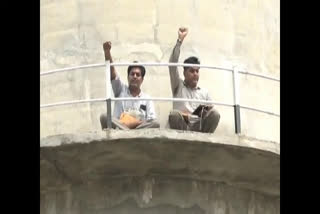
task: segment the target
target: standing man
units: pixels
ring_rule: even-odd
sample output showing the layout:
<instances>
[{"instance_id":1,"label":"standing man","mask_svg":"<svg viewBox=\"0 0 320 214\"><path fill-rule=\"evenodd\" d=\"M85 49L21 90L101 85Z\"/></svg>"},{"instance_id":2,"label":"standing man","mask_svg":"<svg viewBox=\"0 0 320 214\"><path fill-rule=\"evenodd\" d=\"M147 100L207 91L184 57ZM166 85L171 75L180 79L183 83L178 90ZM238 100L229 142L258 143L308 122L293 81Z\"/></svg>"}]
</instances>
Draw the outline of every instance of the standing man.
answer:
<instances>
[{"instance_id":1,"label":"standing man","mask_svg":"<svg viewBox=\"0 0 320 214\"><path fill-rule=\"evenodd\" d=\"M173 102L173 111L170 112L169 119L169 124L171 129L187 130L203 132L209 133L213 133L217 127L220 119L220 115L218 111L214 109L213 105L199 105L199 103L187 102ZM199 73L199 67L184 67L184 80L180 79L178 71L176 66L169 66L169 70L171 85L172 93L174 98L182 98L204 100L211 100L207 90L202 88L198 87ZM181 27L178 31L178 39L171 55L169 62L172 63L177 63L179 59L181 45L188 32L188 28ZM184 61L184 63L193 64L200 64L198 57L191 56Z\"/></svg>"},{"instance_id":2,"label":"standing man","mask_svg":"<svg viewBox=\"0 0 320 214\"><path fill-rule=\"evenodd\" d=\"M115 101L114 110L112 121L113 128L117 128L125 130L131 129L154 128L159 128L160 126L156 119L156 116L153 103L152 101L140 100L138 101ZM145 70L144 66L136 65L130 65L127 70L127 74L128 86L121 81L115 70L114 66L111 66L111 81L112 87L115 97L132 97L149 98L150 96L142 92L140 87L144 79L145 74L146 70ZM111 42L108 41L103 44L103 47L105 56L105 60L109 60L112 64L111 49ZM107 115L103 113L100 117L100 121L102 129L107 128Z\"/></svg>"}]
</instances>

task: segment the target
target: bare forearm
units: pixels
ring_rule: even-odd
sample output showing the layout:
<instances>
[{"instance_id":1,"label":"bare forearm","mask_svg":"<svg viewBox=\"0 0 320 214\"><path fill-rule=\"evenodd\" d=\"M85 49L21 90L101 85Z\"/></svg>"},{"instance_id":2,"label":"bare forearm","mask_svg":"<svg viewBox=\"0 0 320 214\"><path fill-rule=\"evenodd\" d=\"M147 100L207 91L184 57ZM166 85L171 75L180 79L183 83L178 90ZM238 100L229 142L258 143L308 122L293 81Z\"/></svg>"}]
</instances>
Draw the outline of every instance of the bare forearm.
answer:
<instances>
[{"instance_id":1,"label":"bare forearm","mask_svg":"<svg viewBox=\"0 0 320 214\"><path fill-rule=\"evenodd\" d=\"M111 54L111 43L112 42L108 41L104 43L103 44L103 48L106 62L108 60L111 62L109 63L113 63L113 62ZM111 80L114 80L116 77L116 72L114 66L111 66Z\"/></svg>"},{"instance_id":2,"label":"bare forearm","mask_svg":"<svg viewBox=\"0 0 320 214\"><path fill-rule=\"evenodd\" d=\"M110 51L105 51L105 58L106 62L108 60L111 62L109 63L113 63L112 57ZM114 80L116 77L116 72L114 66L111 66L111 80Z\"/></svg>"}]
</instances>

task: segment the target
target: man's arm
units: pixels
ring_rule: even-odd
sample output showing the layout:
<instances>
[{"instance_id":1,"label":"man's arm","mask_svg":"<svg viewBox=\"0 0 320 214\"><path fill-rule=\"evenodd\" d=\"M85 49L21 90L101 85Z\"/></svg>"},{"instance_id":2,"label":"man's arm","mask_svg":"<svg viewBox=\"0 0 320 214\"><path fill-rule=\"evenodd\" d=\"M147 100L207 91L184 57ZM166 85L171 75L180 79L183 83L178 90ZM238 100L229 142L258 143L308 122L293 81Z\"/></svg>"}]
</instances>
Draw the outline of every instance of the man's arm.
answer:
<instances>
[{"instance_id":1,"label":"man's arm","mask_svg":"<svg viewBox=\"0 0 320 214\"><path fill-rule=\"evenodd\" d=\"M170 63L177 63L179 59L180 51L180 47L184 39L188 32L188 29L186 28L181 27L178 31L178 39L176 44L173 50L169 60ZM173 95L176 94L176 91L179 85L180 77L179 79L179 74L176 66L169 66L169 70L171 85Z\"/></svg>"},{"instance_id":2,"label":"man's arm","mask_svg":"<svg viewBox=\"0 0 320 214\"><path fill-rule=\"evenodd\" d=\"M156 115L153 101L147 101L146 112L147 113L146 118L147 120L156 119Z\"/></svg>"},{"instance_id":3,"label":"man's arm","mask_svg":"<svg viewBox=\"0 0 320 214\"><path fill-rule=\"evenodd\" d=\"M212 99L208 92L207 91L206 100L208 101L212 101ZM213 104L206 104L207 108L207 110L211 110L209 109L213 108Z\"/></svg>"},{"instance_id":4,"label":"man's arm","mask_svg":"<svg viewBox=\"0 0 320 214\"><path fill-rule=\"evenodd\" d=\"M111 43L112 42L108 41L104 43L103 46L105 58L105 60L109 60L111 64L113 62L110 50L111 50ZM116 77L117 76L116 73L114 66L111 66L111 80L114 80Z\"/></svg>"},{"instance_id":5,"label":"man's arm","mask_svg":"<svg viewBox=\"0 0 320 214\"><path fill-rule=\"evenodd\" d=\"M117 74L115 69L114 66L111 66L111 81L112 87L115 97L118 97L122 91L123 85L119 77L117 79ZM111 54L111 43L112 42L108 41L104 43L103 46L105 58L105 60L109 60L111 64L113 62Z\"/></svg>"}]
</instances>

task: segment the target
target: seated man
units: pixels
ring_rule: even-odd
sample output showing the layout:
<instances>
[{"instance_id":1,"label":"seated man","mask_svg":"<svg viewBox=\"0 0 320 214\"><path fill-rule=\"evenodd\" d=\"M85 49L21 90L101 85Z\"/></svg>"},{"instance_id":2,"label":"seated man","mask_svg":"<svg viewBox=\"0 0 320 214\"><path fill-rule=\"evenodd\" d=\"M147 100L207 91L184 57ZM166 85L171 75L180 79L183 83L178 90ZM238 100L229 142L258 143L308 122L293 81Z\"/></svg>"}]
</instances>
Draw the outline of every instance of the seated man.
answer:
<instances>
[{"instance_id":1,"label":"seated man","mask_svg":"<svg viewBox=\"0 0 320 214\"><path fill-rule=\"evenodd\" d=\"M114 128L118 127L120 129L126 130L130 129L153 128L159 128L160 126L158 122L156 121L156 117L153 102L144 100L137 101L115 101L114 110L112 121L112 127ZM145 67L137 65L132 65L128 67L128 81L129 87L122 82L116 72L114 66L111 66L111 81L113 90L115 97L137 97L146 98L151 97L141 91L140 87L143 81L145 73ZM105 42L103 45L105 57L105 60L110 60L112 63L112 59L110 51L111 49L111 42ZM100 117L100 121L102 129L107 128L107 115L103 113Z\"/></svg>"},{"instance_id":2,"label":"seated man","mask_svg":"<svg viewBox=\"0 0 320 214\"><path fill-rule=\"evenodd\" d=\"M220 119L220 115L217 110L213 108L213 105L199 105L199 103L187 102L173 102L173 108L174 110L170 112L169 119L169 124L171 129L187 130L203 132L209 133L213 133L217 127ZM182 98L204 100L211 100L207 90L206 90L197 86L199 78L199 67L184 67L184 81L179 78L179 74L176 66L169 66L169 70L171 85L172 93L174 98ZM178 39L176 44L171 55L169 62L173 63L177 63L179 59L180 51L180 47L184 39L188 32L188 28L179 28L178 33ZM186 59L183 63L194 64L201 64L197 57L192 56Z\"/></svg>"}]
</instances>

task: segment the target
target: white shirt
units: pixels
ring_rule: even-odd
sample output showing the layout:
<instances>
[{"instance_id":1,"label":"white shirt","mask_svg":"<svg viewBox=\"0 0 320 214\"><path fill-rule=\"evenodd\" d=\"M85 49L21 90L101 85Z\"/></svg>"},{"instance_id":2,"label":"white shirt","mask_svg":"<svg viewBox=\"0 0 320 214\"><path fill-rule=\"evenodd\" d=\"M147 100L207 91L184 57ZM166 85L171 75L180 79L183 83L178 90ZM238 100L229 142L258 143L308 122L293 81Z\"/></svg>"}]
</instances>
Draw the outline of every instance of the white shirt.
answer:
<instances>
[{"instance_id":1,"label":"white shirt","mask_svg":"<svg viewBox=\"0 0 320 214\"><path fill-rule=\"evenodd\" d=\"M121 114L121 113L126 112L130 113L132 116L132 114L137 115L140 120L146 120L155 119L156 117L154 106L152 101L146 100L133 101L129 100L131 101L115 101L114 110L113 116L119 119ZM115 79L111 81L112 86L115 97L133 97L130 92L128 86L123 83L117 75ZM150 96L146 94L141 91L139 95L135 97L138 98L150 98ZM145 110L142 109L145 107Z\"/></svg>"}]
</instances>

